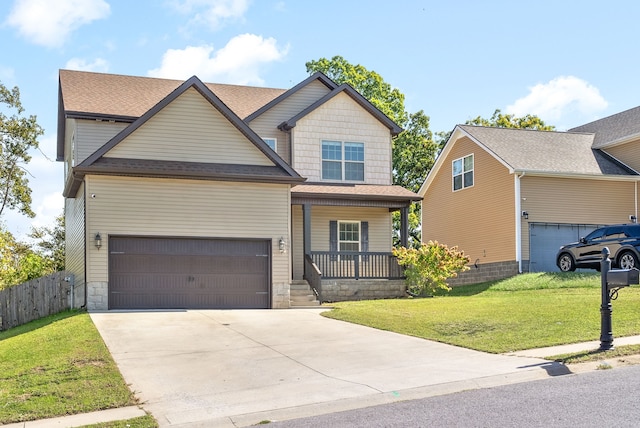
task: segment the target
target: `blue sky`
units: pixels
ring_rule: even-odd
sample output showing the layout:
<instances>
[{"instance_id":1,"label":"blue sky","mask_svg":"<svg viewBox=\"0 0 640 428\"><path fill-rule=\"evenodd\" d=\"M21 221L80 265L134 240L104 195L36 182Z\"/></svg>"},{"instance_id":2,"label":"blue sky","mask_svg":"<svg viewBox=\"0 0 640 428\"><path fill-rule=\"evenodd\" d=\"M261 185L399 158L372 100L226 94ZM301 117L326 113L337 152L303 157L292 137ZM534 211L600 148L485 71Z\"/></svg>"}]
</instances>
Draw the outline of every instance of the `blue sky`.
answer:
<instances>
[{"instance_id":1,"label":"blue sky","mask_svg":"<svg viewBox=\"0 0 640 428\"><path fill-rule=\"evenodd\" d=\"M518 115L535 114L562 130L640 105L640 65L637 28L640 1L539 1L535 2L399 0L395 1L211 0L5 0L0 3L0 81L7 87L19 86L27 114L35 114L45 130L40 149L29 166L36 219L28 219L11 212L2 215L7 228L21 237L28 233L31 225L49 225L62 210L62 164L54 162L57 106L57 73L62 68L133 75L186 79L194 74L208 82L229 83L288 88L306 78L305 61L338 55L374 71L406 95L406 107L411 113L422 109L431 119L431 131L449 131L457 124L477 116L489 117L496 108Z\"/></svg>"}]
</instances>

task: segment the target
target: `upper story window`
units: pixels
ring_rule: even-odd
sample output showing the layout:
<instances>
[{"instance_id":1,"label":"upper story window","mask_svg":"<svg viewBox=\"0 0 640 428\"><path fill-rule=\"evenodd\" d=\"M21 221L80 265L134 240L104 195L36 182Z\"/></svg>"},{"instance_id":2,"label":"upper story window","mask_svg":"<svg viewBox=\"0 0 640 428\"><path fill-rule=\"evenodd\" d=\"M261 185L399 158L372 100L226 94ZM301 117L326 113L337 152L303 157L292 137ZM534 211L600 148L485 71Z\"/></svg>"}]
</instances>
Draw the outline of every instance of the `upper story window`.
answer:
<instances>
[{"instance_id":1,"label":"upper story window","mask_svg":"<svg viewBox=\"0 0 640 428\"><path fill-rule=\"evenodd\" d=\"M461 158L457 159L452 162L453 187L453 191L456 191L465 188L474 186L474 156L472 154Z\"/></svg>"},{"instance_id":2,"label":"upper story window","mask_svg":"<svg viewBox=\"0 0 640 428\"><path fill-rule=\"evenodd\" d=\"M272 150L277 151L277 139L275 138L263 138L263 140Z\"/></svg>"},{"instance_id":3,"label":"upper story window","mask_svg":"<svg viewBox=\"0 0 640 428\"><path fill-rule=\"evenodd\" d=\"M364 181L364 143L333 141L322 141L322 180Z\"/></svg>"}]
</instances>

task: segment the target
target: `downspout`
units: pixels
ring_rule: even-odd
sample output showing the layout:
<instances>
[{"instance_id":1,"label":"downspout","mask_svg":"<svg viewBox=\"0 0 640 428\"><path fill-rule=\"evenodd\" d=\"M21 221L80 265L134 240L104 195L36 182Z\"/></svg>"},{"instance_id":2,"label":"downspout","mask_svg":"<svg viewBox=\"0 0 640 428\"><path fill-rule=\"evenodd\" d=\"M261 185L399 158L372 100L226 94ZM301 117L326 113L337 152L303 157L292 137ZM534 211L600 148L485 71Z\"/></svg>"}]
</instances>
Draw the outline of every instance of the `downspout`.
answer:
<instances>
[{"instance_id":1,"label":"downspout","mask_svg":"<svg viewBox=\"0 0 640 428\"><path fill-rule=\"evenodd\" d=\"M518 272L522 274L522 232L521 215L522 211L521 202L521 193L520 180L525 174L523 171L520 175L516 173L514 176L515 183L515 228L516 234L515 238L516 244L515 252L518 265Z\"/></svg>"},{"instance_id":2,"label":"downspout","mask_svg":"<svg viewBox=\"0 0 640 428\"><path fill-rule=\"evenodd\" d=\"M637 222L638 216L638 181L635 181L634 184L635 184L634 201L634 215L636 219L636 223Z\"/></svg>"}]
</instances>

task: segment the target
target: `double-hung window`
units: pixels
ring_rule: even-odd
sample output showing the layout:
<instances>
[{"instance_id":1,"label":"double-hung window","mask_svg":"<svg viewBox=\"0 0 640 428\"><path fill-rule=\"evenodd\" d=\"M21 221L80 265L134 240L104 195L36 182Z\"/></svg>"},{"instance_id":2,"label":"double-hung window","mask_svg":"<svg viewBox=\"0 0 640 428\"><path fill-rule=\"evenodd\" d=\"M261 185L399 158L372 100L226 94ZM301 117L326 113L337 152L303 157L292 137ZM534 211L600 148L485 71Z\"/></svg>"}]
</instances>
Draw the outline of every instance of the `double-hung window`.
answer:
<instances>
[{"instance_id":1,"label":"double-hung window","mask_svg":"<svg viewBox=\"0 0 640 428\"><path fill-rule=\"evenodd\" d=\"M350 142L332 141L324 140L322 143L322 180L353 181L364 181L364 143Z\"/></svg>"},{"instance_id":2,"label":"double-hung window","mask_svg":"<svg viewBox=\"0 0 640 428\"><path fill-rule=\"evenodd\" d=\"M355 222L339 221L339 231L338 235L339 251L342 252L360 252L360 222Z\"/></svg>"},{"instance_id":3,"label":"double-hung window","mask_svg":"<svg viewBox=\"0 0 640 428\"><path fill-rule=\"evenodd\" d=\"M455 159L452 163L453 187L453 191L461 190L461 189L473 186L474 182L474 159L473 154L461 158Z\"/></svg>"}]
</instances>

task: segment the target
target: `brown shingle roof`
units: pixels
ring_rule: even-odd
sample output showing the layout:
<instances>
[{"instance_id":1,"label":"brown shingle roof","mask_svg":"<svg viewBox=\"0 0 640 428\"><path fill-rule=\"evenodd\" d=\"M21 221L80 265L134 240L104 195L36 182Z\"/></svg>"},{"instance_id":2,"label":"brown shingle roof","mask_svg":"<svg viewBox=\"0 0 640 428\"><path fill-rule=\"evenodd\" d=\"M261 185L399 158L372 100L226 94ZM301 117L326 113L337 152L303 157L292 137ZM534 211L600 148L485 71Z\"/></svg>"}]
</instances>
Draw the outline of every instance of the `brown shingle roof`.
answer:
<instances>
[{"instance_id":1,"label":"brown shingle roof","mask_svg":"<svg viewBox=\"0 0 640 428\"><path fill-rule=\"evenodd\" d=\"M378 199L383 200L414 201L421 200L422 197L400 186L392 185L343 184L330 184L304 183L293 186L291 190L292 196L305 197L353 198L357 199L365 197L372 200Z\"/></svg>"},{"instance_id":2,"label":"brown shingle roof","mask_svg":"<svg viewBox=\"0 0 640 428\"><path fill-rule=\"evenodd\" d=\"M69 112L105 116L137 118L141 116L155 105L184 81L177 80L66 70L60 70L60 86L65 111ZM281 89L209 83L205 85L238 116L242 119L280 95L287 90Z\"/></svg>"},{"instance_id":3,"label":"brown shingle roof","mask_svg":"<svg viewBox=\"0 0 640 428\"><path fill-rule=\"evenodd\" d=\"M558 132L459 125L459 127L470 135L514 170L521 171L549 173L599 175L638 175L633 172L599 150L591 148L595 135L588 133L564 132Z\"/></svg>"},{"instance_id":4,"label":"brown shingle roof","mask_svg":"<svg viewBox=\"0 0 640 428\"><path fill-rule=\"evenodd\" d=\"M587 132L595 134L594 147L602 147L612 143L633 138L640 138L640 106L576 127L568 131L577 132Z\"/></svg>"}]
</instances>

